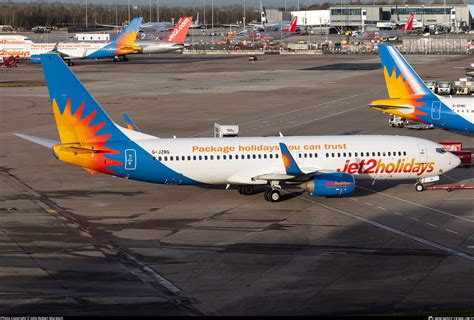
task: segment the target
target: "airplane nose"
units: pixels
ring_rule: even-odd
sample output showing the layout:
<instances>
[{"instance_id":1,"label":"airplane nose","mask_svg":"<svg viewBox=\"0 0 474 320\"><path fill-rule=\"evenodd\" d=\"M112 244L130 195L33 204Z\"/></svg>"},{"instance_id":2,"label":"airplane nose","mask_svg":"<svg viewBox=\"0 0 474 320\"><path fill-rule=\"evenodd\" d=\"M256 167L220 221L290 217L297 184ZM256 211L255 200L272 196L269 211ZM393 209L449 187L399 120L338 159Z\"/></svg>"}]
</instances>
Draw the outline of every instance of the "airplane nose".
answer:
<instances>
[{"instance_id":1,"label":"airplane nose","mask_svg":"<svg viewBox=\"0 0 474 320\"><path fill-rule=\"evenodd\" d=\"M457 156L451 153L449 153L449 157L450 157L449 161L450 167L451 165L450 169L453 169L457 167L461 164L461 159Z\"/></svg>"}]
</instances>

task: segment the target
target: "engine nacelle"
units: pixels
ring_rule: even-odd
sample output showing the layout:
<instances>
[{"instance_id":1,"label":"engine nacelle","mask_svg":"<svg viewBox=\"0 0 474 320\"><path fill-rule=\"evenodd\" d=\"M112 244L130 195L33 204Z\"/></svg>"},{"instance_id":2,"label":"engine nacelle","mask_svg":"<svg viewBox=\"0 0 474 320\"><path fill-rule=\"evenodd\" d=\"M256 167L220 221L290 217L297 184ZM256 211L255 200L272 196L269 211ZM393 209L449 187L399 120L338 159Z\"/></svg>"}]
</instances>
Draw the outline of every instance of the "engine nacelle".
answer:
<instances>
[{"instance_id":1,"label":"engine nacelle","mask_svg":"<svg viewBox=\"0 0 474 320\"><path fill-rule=\"evenodd\" d=\"M327 197L336 196L336 197L353 194L355 187L354 177L349 174L341 172L335 172L333 173L324 173L316 174L313 179L302 184L300 186L312 196L323 196Z\"/></svg>"}]
</instances>

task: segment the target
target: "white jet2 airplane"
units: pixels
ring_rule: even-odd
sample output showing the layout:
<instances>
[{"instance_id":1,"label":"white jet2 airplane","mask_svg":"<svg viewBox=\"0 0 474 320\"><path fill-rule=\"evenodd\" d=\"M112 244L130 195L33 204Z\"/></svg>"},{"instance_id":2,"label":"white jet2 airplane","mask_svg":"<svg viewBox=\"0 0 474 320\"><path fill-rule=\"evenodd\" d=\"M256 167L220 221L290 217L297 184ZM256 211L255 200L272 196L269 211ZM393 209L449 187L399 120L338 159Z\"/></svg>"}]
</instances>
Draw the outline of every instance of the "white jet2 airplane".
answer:
<instances>
[{"instance_id":1,"label":"white jet2 airplane","mask_svg":"<svg viewBox=\"0 0 474 320\"><path fill-rule=\"evenodd\" d=\"M134 123L126 116L127 129L114 123L57 54L45 54L40 57L61 142L17 133L16 135L33 142L52 149L58 160L81 167L92 173L104 173L125 178L161 184L188 185L210 184L217 185L238 185L240 194L253 194L255 185L269 185L270 189L265 192L265 200L275 202L281 199L281 186L286 183L296 184L313 196L342 196L352 194L355 186L354 179L396 180L407 179L417 179L417 190L423 190L423 183L437 180L438 176L460 165L460 159L442 148L439 144L419 138L398 136L369 135L268 137L205 138L162 139L140 132Z\"/></svg>"}]
</instances>

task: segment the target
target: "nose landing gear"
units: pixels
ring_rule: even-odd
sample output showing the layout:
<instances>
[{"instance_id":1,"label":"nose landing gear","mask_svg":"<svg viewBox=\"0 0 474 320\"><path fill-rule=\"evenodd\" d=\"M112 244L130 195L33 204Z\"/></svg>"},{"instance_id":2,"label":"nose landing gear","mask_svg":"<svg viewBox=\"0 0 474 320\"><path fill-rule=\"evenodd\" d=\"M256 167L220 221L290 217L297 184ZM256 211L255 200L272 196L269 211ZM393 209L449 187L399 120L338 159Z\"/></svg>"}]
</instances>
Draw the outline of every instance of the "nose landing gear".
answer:
<instances>
[{"instance_id":1,"label":"nose landing gear","mask_svg":"<svg viewBox=\"0 0 474 320\"><path fill-rule=\"evenodd\" d=\"M415 188L417 192L421 192L425 190L425 186L422 183L418 182L415 184Z\"/></svg>"}]
</instances>

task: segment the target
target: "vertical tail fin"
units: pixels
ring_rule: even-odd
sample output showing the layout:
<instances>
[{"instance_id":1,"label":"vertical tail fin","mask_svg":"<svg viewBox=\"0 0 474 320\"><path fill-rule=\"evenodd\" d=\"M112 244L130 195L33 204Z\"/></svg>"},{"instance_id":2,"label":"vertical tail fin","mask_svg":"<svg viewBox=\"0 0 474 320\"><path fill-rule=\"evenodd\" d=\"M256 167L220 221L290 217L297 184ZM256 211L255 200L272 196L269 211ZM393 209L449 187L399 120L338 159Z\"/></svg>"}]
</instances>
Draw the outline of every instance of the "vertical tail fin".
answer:
<instances>
[{"instance_id":1,"label":"vertical tail fin","mask_svg":"<svg viewBox=\"0 0 474 320\"><path fill-rule=\"evenodd\" d=\"M142 18L134 18L118 35L116 39L111 43L112 46L116 48L133 46L135 42L138 33L140 29L141 21L142 23Z\"/></svg>"},{"instance_id":2,"label":"vertical tail fin","mask_svg":"<svg viewBox=\"0 0 474 320\"><path fill-rule=\"evenodd\" d=\"M395 47L388 45L378 45L378 49L381 60L383 70L386 84L390 99L391 98L405 98L413 96L434 96L434 94L430 91L422 80L400 53Z\"/></svg>"},{"instance_id":3,"label":"vertical tail fin","mask_svg":"<svg viewBox=\"0 0 474 320\"><path fill-rule=\"evenodd\" d=\"M262 3L262 1L260 1L261 18L261 22L262 26L266 23L268 22L267 16L265 8Z\"/></svg>"},{"instance_id":4,"label":"vertical tail fin","mask_svg":"<svg viewBox=\"0 0 474 320\"><path fill-rule=\"evenodd\" d=\"M409 19L406 25L401 28L400 30L404 30L408 31L412 30L413 27L414 15L412 14Z\"/></svg>"},{"instance_id":5,"label":"vertical tail fin","mask_svg":"<svg viewBox=\"0 0 474 320\"><path fill-rule=\"evenodd\" d=\"M181 43L185 41L189 28L192 22L192 16L187 16L185 17L181 17L175 27L172 31L165 39L165 41L170 42L172 42Z\"/></svg>"},{"instance_id":6,"label":"vertical tail fin","mask_svg":"<svg viewBox=\"0 0 474 320\"><path fill-rule=\"evenodd\" d=\"M296 32L297 22L297 18L299 17L295 16L291 22L289 26L284 29L283 30L283 31L288 32Z\"/></svg>"},{"instance_id":7,"label":"vertical tail fin","mask_svg":"<svg viewBox=\"0 0 474 320\"><path fill-rule=\"evenodd\" d=\"M73 143L88 143L99 142L104 143L108 141L119 140L123 140L124 136L114 123L77 78L66 65L59 55L55 54L43 54L40 57L58 130L61 142L62 144Z\"/></svg>"},{"instance_id":8,"label":"vertical tail fin","mask_svg":"<svg viewBox=\"0 0 474 320\"><path fill-rule=\"evenodd\" d=\"M92 173L102 172L116 175L123 162L123 156L116 141L126 141L126 137L104 111L66 65L58 54L44 54L40 57L61 142L53 146L54 153L57 159L83 168Z\"/></svg>"}]
</instances>

